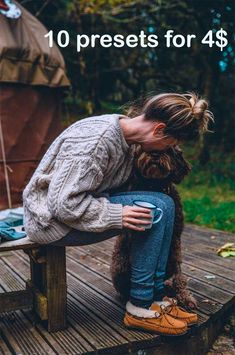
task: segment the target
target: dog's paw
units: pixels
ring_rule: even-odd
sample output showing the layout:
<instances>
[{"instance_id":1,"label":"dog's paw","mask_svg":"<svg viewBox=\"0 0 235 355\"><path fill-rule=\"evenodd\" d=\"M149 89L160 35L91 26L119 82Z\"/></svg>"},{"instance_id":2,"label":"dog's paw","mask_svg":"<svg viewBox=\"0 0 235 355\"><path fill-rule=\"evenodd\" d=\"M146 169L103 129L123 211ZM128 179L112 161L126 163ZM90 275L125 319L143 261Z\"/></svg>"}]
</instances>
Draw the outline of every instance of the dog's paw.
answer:
<instances>
[{"instance_id":1,"label":"dog's paw","mask_svg":"<svg viewBox=\"0 0 235 355\"><path fill-rule=\"evenodd\" d=\"M192 295L188 295L184 297L180 296L179 298L177 297L176 297L181 305L188 309L189 310L193 309L197 309L198 307L198 303L194 296Z\"/></svg>"}]
</instances>

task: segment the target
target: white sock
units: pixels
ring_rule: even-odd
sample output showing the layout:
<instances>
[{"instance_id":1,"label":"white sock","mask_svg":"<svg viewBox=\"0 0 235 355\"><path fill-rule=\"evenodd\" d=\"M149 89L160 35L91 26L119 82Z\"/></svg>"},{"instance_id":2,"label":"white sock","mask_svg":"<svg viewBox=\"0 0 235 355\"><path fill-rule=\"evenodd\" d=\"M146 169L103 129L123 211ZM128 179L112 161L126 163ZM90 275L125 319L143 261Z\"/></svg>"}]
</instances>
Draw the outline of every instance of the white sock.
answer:
<instances>
[{"instance_id":1,"label":"white sock","mask_svg":"<svg viewBox=\"0 0 235 355\"><path fill-rule=\"evenodd\" d=\"M126 311L131 314L139 317L146 318L156 318L157 313L159 315L160 315L159 313L150 309L138 307L134 305L129 301L128 301L126 305Z\"/></svg>"},{"instance_id":2,"label":"white sock","mask_svg":"<svg viewBox=\"0 0 235 355\"><path fill-rule=\"evenodd\" d=\"M169 306L170 304L170 302L166 301L154 301L154 303L156 303L160 305Z\"/></svg>"}]
</instances>

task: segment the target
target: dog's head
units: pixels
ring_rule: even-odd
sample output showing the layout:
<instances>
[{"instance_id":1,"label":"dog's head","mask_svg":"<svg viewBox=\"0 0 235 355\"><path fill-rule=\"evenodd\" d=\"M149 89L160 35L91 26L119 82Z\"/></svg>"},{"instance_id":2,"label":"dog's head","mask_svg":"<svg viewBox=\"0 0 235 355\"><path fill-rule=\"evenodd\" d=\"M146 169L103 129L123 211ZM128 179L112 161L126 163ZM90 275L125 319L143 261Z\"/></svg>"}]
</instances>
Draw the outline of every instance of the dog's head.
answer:
<instances>
[{"instance_id":1,"label":"dog's head","mask_svg":"<svg viewBox=\"0 0 235 355\"><path fill-rule=\"evenodd\" d=\"M135 161L135 169L138 176L142 176L146 179L155 180L159 180L159 182L179 184L184 178L191 170L191 166L184 158L182 150L177 146L176 147L168 149L164 151L157 151L149 153L143 152L139 146L136 150Z\"/></svg>"}]
</instances>

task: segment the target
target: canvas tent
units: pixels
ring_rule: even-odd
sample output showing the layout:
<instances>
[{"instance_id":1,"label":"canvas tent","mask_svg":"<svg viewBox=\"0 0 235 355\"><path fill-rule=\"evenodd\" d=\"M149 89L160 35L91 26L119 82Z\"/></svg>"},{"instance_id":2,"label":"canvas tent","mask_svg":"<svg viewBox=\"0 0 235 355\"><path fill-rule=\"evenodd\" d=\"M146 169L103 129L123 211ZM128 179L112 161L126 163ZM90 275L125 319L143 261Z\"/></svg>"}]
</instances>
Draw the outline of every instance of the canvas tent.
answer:
<instances>
[{"instance_id":1,"label":"canvas tent","mask_svg":"<svg viewBox=\"0 0 235 355\"><path fill-rule=\"evenodd\" d=\"M48 31L37 19L15 1L22 13L18 19L10 19L1 14L0 15L0 124L0 209L22 205L22 191L52 140L61 132L60 117L61 90L65 87L70 85L65 73L65 66L63 58L57 47L49 48L47 39L43 37Z\"/></svg>"}]
</instances>

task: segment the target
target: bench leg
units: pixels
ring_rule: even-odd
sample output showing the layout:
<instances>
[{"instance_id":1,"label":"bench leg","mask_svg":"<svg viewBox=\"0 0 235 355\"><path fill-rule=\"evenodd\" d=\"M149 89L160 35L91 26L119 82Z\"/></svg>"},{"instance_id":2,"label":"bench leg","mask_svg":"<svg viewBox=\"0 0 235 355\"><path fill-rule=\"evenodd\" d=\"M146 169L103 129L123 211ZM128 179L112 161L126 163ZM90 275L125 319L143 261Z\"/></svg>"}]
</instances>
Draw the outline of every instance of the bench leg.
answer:
<instances>
[{"instance_id":1,"label":"bench leg","mask_svg":"<svg viewBox=\"0 0 235 355\"><path fill-rule=\"evenodd\" d=\"M48 331L52 332L66 328L67 300L67 294L66 271L66 256L65 247L59 247L47 246L46 278L46 291L48 303Z\"/></svg>"},{"instance_id":2,"label":"bench leg","mask_svg":"<svg viewBox=\"0 0 235 355\"><path fill-rule=\"evenodd\" d=\"M65 247L51 246L41 246L38 252L40 258L38 262L35 257L30 257L31 273L31 282L28 282L28 286L33 288L34 296L34 309L41 319L46 322L47 328L49 332L54 332L60 330L65 329L67 325L66 317L67 309L67 294L66 271L66 256Z\"/></svg>"}]
</instances>

